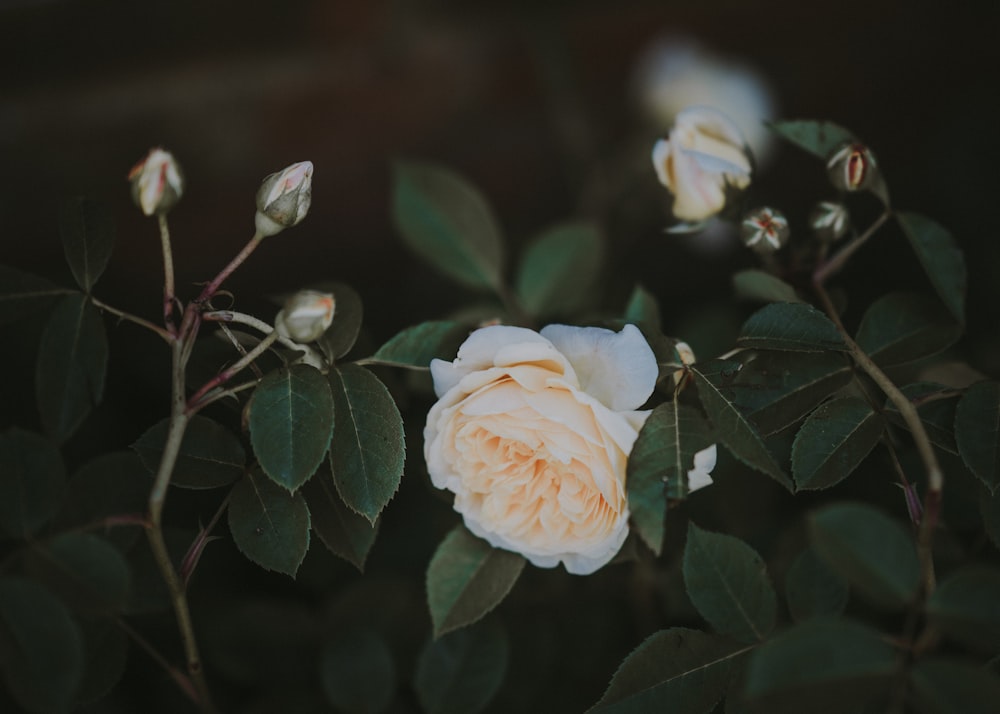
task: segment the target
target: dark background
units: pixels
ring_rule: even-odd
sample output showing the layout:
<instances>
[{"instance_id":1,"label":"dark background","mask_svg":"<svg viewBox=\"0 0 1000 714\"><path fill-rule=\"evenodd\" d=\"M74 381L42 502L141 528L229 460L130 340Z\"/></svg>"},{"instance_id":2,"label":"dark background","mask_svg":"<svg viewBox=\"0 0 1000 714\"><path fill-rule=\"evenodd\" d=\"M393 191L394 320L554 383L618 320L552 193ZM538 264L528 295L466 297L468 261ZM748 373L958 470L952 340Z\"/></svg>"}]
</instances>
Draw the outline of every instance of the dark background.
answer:
<instances>
[{"instance_id":1,"label":"dark background","mask_svg":"<svg viewBox=\"0 0 1000 714\"><path fill-rule=\"evenodd\" d=\"M535 232L565 218L592 217L604 225L610 252L605 307L618 309L637 280L661 298L666 332L689 338L706 358L747 311L733 308L729 280L733 269L754 265L754 257L737 249L710 256L685 240L662 235L666 205L647 160L638 184L618 181L623 155L647 155L655 134L639 120L630 84L636 60L648 41L664 33L692 36L719 53L748 61L770 81L783 118L828 118L851 129L875 150L897 207L924 213L952 229L970 268L967 335L953 353L987 376L1000 377L1000 247L996 231L999 148L996 107L1000 5L993 3L911 3L877 0L814 4L793 0L502 2L291 0L9 2L0 3L0 261L71 285L56 230L59 200L80 193L108 202L119 226L116 253L95 294L153 320L159 308L162 272L156 226L131 205L125 175L151 146L163 145L177 156L187 177L187 193L170 216L180 294L189 296L235 254L253 232L254 195L262 177L300 159L315 163L312 208L304 223L266 242L227 284L241 309L269 318L268 296L320 280L348 281L365 299L367 342L375 345L415 321L441 317L471 300L409 255L392 226L389 211L392 160L404 157L449 164L479 186L494 206L514 252ZM240 626L287 631L307 606L410 597L422 614L422 573L433 547L455 518L408 474L374 551L370 590L335 590L356 576L314 546L297 585L244 564L228 543L210 551L199 591L219 602L195 602L197 613L252 610ZM614 574L581 580L529 568L508 609L584 660L553 672L564 681L545 697L522 685L495 710L529 701L553 711L583 708L598 697L615 666L645 629L605 603L621 597ZM166 412L167 356L158 340L126 324L112 328L108 402L65 447L70 462L128 444ZM853 296L844 319L854 325L871 299L897 288L930 290L898 229L886 228L834 282ZM818 162L784 145L754 183L757 201L784 208L796 229L815 200L830 197ZM0 340L11 375L0 387L0 427L32 424L35 324L22 320ZM598 653L569 619L547 619L556 601L582 597L583 606L564 615L606 622L608 648ZM130 682L156 681L163 711L178 706L170 684L133 652ZM210 516L217 504L183 494L172 501L173 516L189 525ZM262 616L228 591L268 591L292 611ZM408 504L430 504L437 530L415 534L422 523ZM408 470L420 470L419 422L415 419ZM225 660L208 658L216 681L226 681ZM353 616L365 607L348 603L342 610ZM878 210L860 198L860 215ZM738 499L722 509L746 511ZM170 638L169 617L157 625ZM427 623L412 624L422 638Z\"/></svg>"}]
</instances>

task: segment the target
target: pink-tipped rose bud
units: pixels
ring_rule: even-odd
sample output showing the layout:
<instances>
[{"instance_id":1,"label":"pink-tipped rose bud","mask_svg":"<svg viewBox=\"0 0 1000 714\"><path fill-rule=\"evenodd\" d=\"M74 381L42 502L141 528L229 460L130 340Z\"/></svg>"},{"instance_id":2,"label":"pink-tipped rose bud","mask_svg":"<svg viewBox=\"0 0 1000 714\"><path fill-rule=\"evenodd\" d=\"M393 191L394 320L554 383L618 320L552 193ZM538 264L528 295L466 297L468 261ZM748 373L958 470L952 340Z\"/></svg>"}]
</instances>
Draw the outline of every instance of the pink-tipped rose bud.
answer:
<instances>
[{"instance_id":1,"label":"pink-tipped rose bud","mask_svg":"<svg viewBox=\"0 0 1000 714\"><path fill-rule=\"evenodd\" d=\"M129 171L128 178L131 184L131 192L133 200L146 216L165 213L177 203L183 193L184 185L183 177L176 161L170 153L160 148L154 148Z\"/></svg>"},{"instance_id":2,"label":"pink-tipped rose bud","mask_svg":"<svg viewBox=\"0 0 1000 714\"><path fill-rule=\"evenodd\" d=\"M850 226L849 213L845 205L841 203L824 201L817 204L809 216L809 224L817 236L824 241L835 241L843 237L847 232Z\"/></svg>"},{"instance_id":3,"label":"pink-tipped rose bud","mask_svg":"<svg viewBox=\"0 0 1000 714\"><path fill-rule=\"evenodd\" d=\"M722 112L706 107L691 107L678 113L667 139L656 142L652 154L652 160L659 180L674 196L672 212L678 219L688 222L703 221L719 213L725 207L728 188L745 189L751 181L751 166L748 150L739 129Z\"/></svg>"},{"instance_id":4,"label":"pink-tipped rose bud","mask_svg":"<svg viewBox=\"0 0 1000 714\"><path fill-rule=\"evenodd\" d=\"M265 178L256 196L257 212L255 218L256 228L261 235L270 236L299 223L308 212L311 201L311 183L314 165L308 160L294 164L277 173L272 174Z\"/></svg>"},{"instance_id":5,"label":"pink-tipped rose bud","mask_svg":"<svg viewBox=\"0 0 1000 714\"><path fill-rule=\"evenodd\" d=\"M276 317L275 327L280 335L299 343L311 342L319 338L332 323L335 310L335 300L332 294L308 290L302 290L290 297Z\"/></svg>"},{"instance_id":6,"label":"pink-tipped rose bud","mask_svg":"<svg viewBox=\"0 0 1000 714\"><path fill-rule=\"evenodd\" d=\"M827 167L829 177L834 186L839 190L852 192L867 189L873 186L878 173L875 157L867 147L861 144L854 143L843 145L832 154L828 160Z\"/></svg>"},{"instance_id":7,"label":"pink-tipped rose bud","mask_svg":"<svg viewBox=\"0 0 1000 714\"><path fill-rule=\"evenodd\" d=\"M764 207L752 211L745 216L741 224L741 237L745 245L761 253L769 253L779 250L788 240L790 233L788 221L780 212L770 208Z\"/></svg>"}]
</instances>

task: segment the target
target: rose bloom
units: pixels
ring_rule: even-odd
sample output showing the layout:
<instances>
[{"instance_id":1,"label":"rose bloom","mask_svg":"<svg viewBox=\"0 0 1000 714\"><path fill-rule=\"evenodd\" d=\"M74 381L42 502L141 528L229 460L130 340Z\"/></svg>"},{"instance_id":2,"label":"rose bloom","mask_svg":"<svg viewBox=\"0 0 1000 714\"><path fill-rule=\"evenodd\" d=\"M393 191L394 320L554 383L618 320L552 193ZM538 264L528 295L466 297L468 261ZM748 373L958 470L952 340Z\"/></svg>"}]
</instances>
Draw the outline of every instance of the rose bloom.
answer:
<instances>
[{"instance_id":1,"label":"rose bloom","mask_svg":"<svg viewBox=\"0 0 1000 714\"><path fill-rule=\"evenodd\" d=\"M656 143L652 153L652 161L659 180L674 196L672 212L680 220L690 222L704 221L718 214L725 207L727 187L743 189L750 184L751 166L745 143L739 130L722 112L706 107L689 107L678 114L667 138Z\"/></svg>"},{"instance_id":2,"label":"rose bloom","mask_svg":"<svg viewBox=\"0 0 1000 714\"><path fill-rule=\"evenodd\" d=\"M617 553L629 532L625 482L627 458L649 411L638 411L652 393L659 372L655 356L639 330L630 324L617 333L602 328L550 325L539 333L523 328L498 325L476 330L462 345L454 362L433 360L430 366L438 401L430 410L424 432L426 463L434 486L454 492L454 505L470 531L496 547L520 553L538 567L556 567L561 561L570 574L590 574L606 564Z\"/></svg>"}]
</instances>

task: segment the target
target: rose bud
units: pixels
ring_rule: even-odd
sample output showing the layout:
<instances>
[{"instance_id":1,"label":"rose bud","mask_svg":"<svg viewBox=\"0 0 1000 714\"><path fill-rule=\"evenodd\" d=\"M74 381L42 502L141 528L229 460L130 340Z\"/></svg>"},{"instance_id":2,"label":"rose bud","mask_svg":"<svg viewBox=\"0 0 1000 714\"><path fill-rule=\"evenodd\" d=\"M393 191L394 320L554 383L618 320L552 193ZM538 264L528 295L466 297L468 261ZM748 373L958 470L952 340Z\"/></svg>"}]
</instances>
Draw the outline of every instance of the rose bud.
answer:
<instances>
[{"instance_id":1,"label":"rose bud","mask_svg":"<svg viewBox=\"0 0 1000 714\"><path fill-rule=\"evenodd\" d=\"M741 237L745 245L761 253L770 253L778 250L787 242L790 232L787 219L780 212L773 209L764 207L756 209L747 214L741 223Z\"/></svg>"},{"instance_id":2,"label":"rose bud","mask_svg":"<svg viewBox=\"0 0 1000 714\"><path fill-rule=\"evenodd\" d=\"M335 300L332 294L308 290L302 290L290 297L275 319L275 327L280 335L299 343L311 342L319 338L332 323L335 310Z\"/></svg>"},{"instance_id":3,"label":"rose bud","mask_svg":"<svg viewBox=\"0 0 1000 714\"><path fill-rule=\"evenodd\" d=\"M184 181L178 164L170 153L160 148L154 148L129 171L128 178L131 184L131 192L133 200L146 216L165 213L177 203L183 193Z\"/></svg>"},{"instance_id":4,"label":"rose bud","mask_svg":"<svg viewBox=\"0 0 1000 714\"><path fill-rule=\"evenodd\" d=\"M308 212L311 201L311 184L313 169L313 164L307 160L292 165L277 173L272 174L265 178L256 196L257 212L255 218L256 230L263 236L270 236L299 223Z\"/></svg>"},{"instance_id":5,"label":"rose bud","mask_svg":"<svg viewBox=\"0 0 1000 714\"><path fill-rule=\"evenodd\" d=\"M831 181L838 190L853 192L870 188L874 183L878 173L875 157L867 147L861 144L844 144L829 157L827 164L828 175Z\"/></svg>"},{"instance_id":6,"label":"rose bud","mask_svg":"<svg viewBox=\"0 0 1000 714\"><path fill-rule=\"evenodd\" d=\"M695 222L706 220L719 213L725 206L729 187L744 189L749 185L752 170L748 150L739 129L722 112L706 107L692 107L679 112L666 140L658 140L652 152L652 160L659 180L674 196L672 212L680 221Z\"/></svg>"},{"instance_id":7,"label":"rose bud","mask_svg":"<svg viewBox=\"0 0 1000 714\"><path fill-rule=\"evenodd\" d=\"M844 204L835 202L820 202L814 208L809 217L809 225L820 239L826 241L836 241L845 235L850 227L848 210Z\"/></svg>"}]
</instances>

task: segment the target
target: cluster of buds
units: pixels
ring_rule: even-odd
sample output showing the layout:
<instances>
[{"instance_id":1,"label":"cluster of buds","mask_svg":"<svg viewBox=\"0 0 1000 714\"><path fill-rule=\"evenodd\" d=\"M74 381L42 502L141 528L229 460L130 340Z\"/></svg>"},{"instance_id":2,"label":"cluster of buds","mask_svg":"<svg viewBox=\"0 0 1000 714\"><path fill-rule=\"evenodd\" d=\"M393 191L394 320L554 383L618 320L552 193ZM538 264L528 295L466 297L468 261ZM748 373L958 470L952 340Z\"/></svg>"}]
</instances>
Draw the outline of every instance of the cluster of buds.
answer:
<instances>
[{"instance_id":1,"label":"cluster of buds","mask_svg":"<svg viewBox=\"0 0 1000 714\"><path fill-rule=\"evenodd\" d=\"M303 290L294 294L287 300L275 319L275 328L279 335L299 343L307 343L317 340L332 325L335 309L335 300L333 294L309 290Z\"/></svg>"},{"instance_id":2,"label":"cluster of buds","mask_svg":"<svg viewBox=\"0 0 1000 714\"><path fill-rule=\"evenodd\" d=\"M667 139L660 139L653 148L652 161L659 180L674 197L672 212L679 220L693 223L707 220L722 211L726 204L729 190L743 190L750 184L752 169L749 151L737 126L719 111L705 107L691 107L678 113Z\"/></svg>"},{"instance_id":3,"label":"cluster of buds","mask_svg":"<svg viewBox=\"0 0 1000 714\"><path fill-rule=\"evenodd\" d=\"M164 214L177 203L183 194L184 186L183 176L175 159L170 153L160 148L154 148L130 170L128 176L131 186L131 193L133 200L146 216L160 215Z\"/></svg>"}]
</instances>

